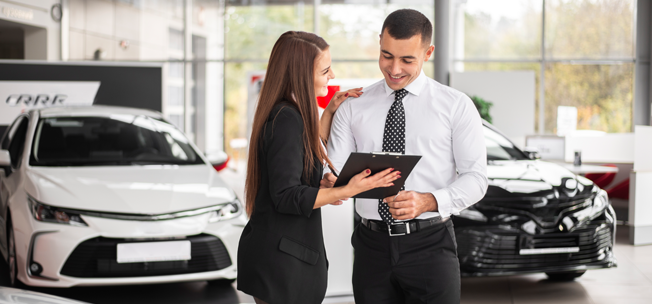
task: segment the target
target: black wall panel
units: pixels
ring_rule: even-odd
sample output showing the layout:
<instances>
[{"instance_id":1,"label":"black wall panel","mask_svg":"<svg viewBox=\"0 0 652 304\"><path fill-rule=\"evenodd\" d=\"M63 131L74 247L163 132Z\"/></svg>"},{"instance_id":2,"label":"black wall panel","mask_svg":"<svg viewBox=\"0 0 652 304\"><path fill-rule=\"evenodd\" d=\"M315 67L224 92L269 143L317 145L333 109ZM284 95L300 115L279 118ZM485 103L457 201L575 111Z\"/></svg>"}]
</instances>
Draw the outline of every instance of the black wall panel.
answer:
<instances>
[{"instance_id":1,"label":"black wall panel","mask_svg":"<svg viewBox=\"0 0 652 304\"><path fill-rule=\"evenodd\" d=\"M150 109L157 111L162 111L162 67L148 64L128 63L122 64L110 63L104 64L95 62L65 63L28 62L22 63L14 62L0 62L0 80L29 81L100 81L101 83L93 104L121 106ZM4 132L7 126L0 126L0 138Z\"/></svg>"}]
</instances>

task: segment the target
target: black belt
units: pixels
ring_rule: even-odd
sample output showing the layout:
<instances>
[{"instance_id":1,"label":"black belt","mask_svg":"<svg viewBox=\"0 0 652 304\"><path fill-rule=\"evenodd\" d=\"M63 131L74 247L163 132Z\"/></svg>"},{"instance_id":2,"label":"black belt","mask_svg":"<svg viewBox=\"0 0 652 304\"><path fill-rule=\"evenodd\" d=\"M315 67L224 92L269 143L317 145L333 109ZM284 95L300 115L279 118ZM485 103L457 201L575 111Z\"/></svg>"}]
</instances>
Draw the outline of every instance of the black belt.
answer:
<instances>
[{"instance_id":1,"label":"black belt","mask_svg":"<svg viewBox=\"0 0 652 304\"><path fill-rule=\"evenodd\" d=\"M438 216L428 219L415 219L403 222L399 222L395 224L389 225L382 221L376 220L371 220L364 218L362 218L361 224L366 227L373 231L380 232L388 232L390 236L399 236L414 233L434 226L445 222L450 218L443 219L442 217Z\"/></svg>"}]
</instances>

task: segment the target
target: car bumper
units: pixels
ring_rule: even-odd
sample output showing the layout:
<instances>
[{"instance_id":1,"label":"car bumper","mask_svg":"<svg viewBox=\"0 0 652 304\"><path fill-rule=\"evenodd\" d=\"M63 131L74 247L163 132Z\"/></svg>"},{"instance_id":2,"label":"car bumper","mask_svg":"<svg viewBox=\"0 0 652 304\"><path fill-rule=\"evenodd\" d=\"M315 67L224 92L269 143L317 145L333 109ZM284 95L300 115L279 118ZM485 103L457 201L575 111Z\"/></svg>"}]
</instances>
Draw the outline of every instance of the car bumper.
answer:
<instances>
[{"instance_id":1,"label":"car bumper","mask_svg":"<svg viewBox=\"0 0 652 304\"><path fill-rule=\"evenodd\" d=\"M30 217L30 226L20 230L25 233L23 239L30 241L17 249L19 273L18 278L24 283L31 286L50 287L144 284L202 280L227 279L235 279L237 275L237 245L243 228L246 223L246 216L215 223L208 223L209 213L196 216L162 221L131 221L82 216L88 227L79 227L39 222ZM116 263L117 244L140 242L153 242L162 240L168 241L191 240L191 259L187 261L132 263ZM35 273L29 268L34 262L41 266L41 271Z\"/></svg>"},{"instance_id":2,"label":"car bumper","mask_svg":"<svg viewBox=\"0 0 652 304\"><path fill-rule=\"evenodd\" d=\"M490 227L464 227L456 230L456 234L461 271L462 276L495 276L531 273L575 271L593 269L616 267L617 263L613 250L615 231L615 222L601 219L596 219L568 233L558 233L551 235L531 235L524 232L515 232L514 228L496 226ZM520 250L525 248L530 249L554 250L562 248L578 248L577 252L534 254L525 254ZM608 208L607 212L613 213L612 209Z\"/></svg>"}]
</instances>

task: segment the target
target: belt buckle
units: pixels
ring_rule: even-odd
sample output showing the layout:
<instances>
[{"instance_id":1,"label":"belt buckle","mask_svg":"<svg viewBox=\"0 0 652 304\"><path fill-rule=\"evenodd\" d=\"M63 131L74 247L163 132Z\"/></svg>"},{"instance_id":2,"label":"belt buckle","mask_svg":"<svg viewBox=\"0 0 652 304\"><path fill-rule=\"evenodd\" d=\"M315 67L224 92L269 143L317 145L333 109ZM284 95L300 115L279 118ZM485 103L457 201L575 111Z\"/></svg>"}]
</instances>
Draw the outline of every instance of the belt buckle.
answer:
<instances>
[{"instance_id":1,"label":"belt buckle","mask_svg":"<svg viewBox=\"0 0 652 304\"><path fill-rule=\"evenodd\" d=\"M405 233L401 233L393 234L392 231L391 224L387 224L388 228L388 232L390 236L402 236L408 234L410 234L409 222L404 222L397 224L392 224L396 226L403 224L401 225L404 225L406 229L406 231Z\"/></svg>"}]
</instances>

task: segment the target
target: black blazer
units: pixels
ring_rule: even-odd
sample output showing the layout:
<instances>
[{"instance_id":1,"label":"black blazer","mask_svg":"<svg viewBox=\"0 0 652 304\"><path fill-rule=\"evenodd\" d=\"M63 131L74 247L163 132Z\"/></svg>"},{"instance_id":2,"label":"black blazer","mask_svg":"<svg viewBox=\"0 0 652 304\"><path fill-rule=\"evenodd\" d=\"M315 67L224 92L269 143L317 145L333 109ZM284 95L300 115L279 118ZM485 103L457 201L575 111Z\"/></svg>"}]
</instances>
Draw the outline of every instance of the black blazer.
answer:
<instances>
[{"instance_id":1,"label":"black blazer","mask_svg":"<svg viewBox=\"0 0 652 304\"><path fill-rule=\"evenodd\" d=\"M325 296L327 281L327 262L324 245L320 209L313 210L322 176L323 168L320 161L315 159L316 168L309 168L312 172L312 179L307 182L302 176L304 172L303 123L301 116L294 106L284 102L274 107L265 125L258 152L262 178L256 197L254 211L240 238L237 265L238 272L237 285L238 289L271 304L298 303L302 304L321 303Z\"/></svg>"}]
</instances>

